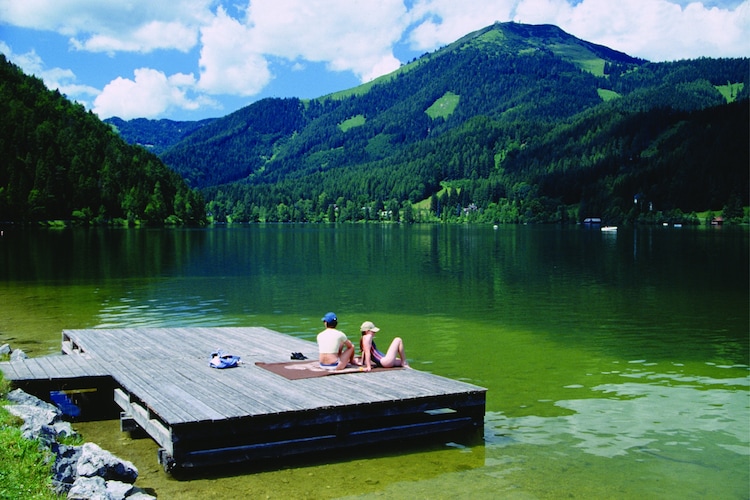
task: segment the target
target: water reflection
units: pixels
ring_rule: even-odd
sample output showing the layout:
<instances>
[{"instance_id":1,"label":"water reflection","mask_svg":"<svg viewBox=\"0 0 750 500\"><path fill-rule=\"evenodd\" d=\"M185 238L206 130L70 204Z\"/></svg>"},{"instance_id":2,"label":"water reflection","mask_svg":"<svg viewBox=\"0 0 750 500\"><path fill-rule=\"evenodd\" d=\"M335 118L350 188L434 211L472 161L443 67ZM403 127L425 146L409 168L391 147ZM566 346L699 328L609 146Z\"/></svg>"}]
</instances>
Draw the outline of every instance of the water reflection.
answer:
<instances>
[{"instance_id":1,"label":"water reflection","mask_svg":"<svg viewBox=\"0 0 750 500\"><path fill-rule=\"evenodd\" d=\"M485 445L439 446L332 463L316 463L231 477L174 481L157 467L153 442L132 440L118 431L117 423L85 424L85 433L138 464L142 487L152 487L164 498L223 497L229 487L261 496L334 498L346 494L427 498L519 496L544 497L746 498L750 482L749 393L750 331L748 231L620 229L615 238L581 228L436 226L371 226L256 226L202 230L96 230L7 232L0 245L0 303L4 304L0 343L10 341L35 355L59 351L60 330L67 328L150 326L262 326L311 340L320 329L320 314L335 309L345 332L355 339L358 327L365 319L378 323L383 344L399 335L415 368L488 387ZM331 477L346 477L364 489L342 492Z\"/></svg>"}]
</instances>

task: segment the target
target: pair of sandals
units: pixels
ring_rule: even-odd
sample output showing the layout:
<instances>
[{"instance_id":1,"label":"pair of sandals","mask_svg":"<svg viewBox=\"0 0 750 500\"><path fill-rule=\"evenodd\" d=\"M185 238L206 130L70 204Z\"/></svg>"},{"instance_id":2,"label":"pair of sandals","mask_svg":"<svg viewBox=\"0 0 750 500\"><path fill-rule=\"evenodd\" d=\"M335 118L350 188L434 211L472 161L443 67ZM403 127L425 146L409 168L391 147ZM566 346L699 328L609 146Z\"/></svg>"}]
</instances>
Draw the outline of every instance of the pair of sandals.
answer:
<instances>
[{"instance_id":1,"label":"pair of sandals","mask_svg":"<svg viewBox=\"0 0 750 500\"><path fill-rule=\"evenodd\" d=\"M300 352L292 352L291 355L290 359L295 360L303 360L308 359L307 357Z\"/></svg>"}]
</instances>

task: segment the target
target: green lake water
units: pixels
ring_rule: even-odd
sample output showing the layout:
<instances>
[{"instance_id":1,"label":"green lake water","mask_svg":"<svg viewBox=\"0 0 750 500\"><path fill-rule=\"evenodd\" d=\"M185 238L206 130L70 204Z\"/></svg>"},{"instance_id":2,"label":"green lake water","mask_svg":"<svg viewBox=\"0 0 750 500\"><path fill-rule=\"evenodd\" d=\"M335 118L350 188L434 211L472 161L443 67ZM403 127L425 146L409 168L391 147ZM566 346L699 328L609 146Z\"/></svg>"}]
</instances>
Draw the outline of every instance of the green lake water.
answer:
<instances>
[{"instance_id":1,"label":"green lake water","mask_svg":"<svg viewBox=\"0 0 750 500\"><path fill-rule=\"evenodd\" d=\"M626 228L612 234L582 227L486 226L303 225L251 226L188 230L5 230L0 238L0 341L34 356L58 353L61 329L142 326L262 326L313 341L326 311L336 311L341 329L356 340L360 323L369 319L381 328L379 344L402 336L412 367L488 388L484 435L473 441L391 447L175 478L164 473L156 461L156 444L121 433L116 420L75 424L84 437L135 463L141 473L136 484L166 499L247 497L260 498L701 498L746 499L750 497L750 284L748 228Z\"/></svg>"}]
</instances>

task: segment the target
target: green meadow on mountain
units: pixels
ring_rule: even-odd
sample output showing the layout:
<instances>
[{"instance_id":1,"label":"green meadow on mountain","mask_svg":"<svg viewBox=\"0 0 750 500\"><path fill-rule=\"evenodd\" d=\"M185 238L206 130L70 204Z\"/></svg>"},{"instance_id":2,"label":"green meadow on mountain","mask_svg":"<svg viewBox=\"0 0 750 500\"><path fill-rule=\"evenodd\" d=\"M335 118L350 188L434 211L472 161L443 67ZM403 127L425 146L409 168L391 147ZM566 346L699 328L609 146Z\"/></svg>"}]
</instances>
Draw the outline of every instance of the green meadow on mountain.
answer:
<instances>
[{"instance_id":1,"label":"green meadow on mountain","mask_svg":"<svg viewBox=\"0 0 750 500\"><path fill-rule=\"evenodd\" d=\"M379 220L511 223L574 222L589 217L602 217L606 223L645 222L697 222L695 212L723 210L728 219L742 220L742 207L748 205L749 59L700 59L654 64L571 36L555 26L499 23L470 34L441 49L415 59L394 72L366 84L312 100L266 98L221 118L192 122L106 119L128 143L144 145L205 198L209 218L218 222L356 221ZM9 173L0 172L0 203L25 203Z\"/></svg>"}]
</instances>

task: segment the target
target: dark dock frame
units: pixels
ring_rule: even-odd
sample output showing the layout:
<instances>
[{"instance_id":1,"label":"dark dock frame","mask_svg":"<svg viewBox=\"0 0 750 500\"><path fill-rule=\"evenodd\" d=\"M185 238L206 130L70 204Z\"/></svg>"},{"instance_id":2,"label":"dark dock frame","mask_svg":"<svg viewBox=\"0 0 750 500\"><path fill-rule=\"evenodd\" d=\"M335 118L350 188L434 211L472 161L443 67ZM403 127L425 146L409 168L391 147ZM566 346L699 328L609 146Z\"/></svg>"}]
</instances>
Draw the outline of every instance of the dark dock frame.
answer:
<instances>
[{"instance_id":1,"label":"dark dock frame","mask_svg":"<svg viewBox=\"0 0 750 500\"><path fill-rule=\"evenodd\" d=\"M290 360L290 352L300 352L313 359L318 355L315 343L260 327L192 328L65 329L62 334L62 355L0 363L0 369L15 386L48 399L50 390L75 390L96 386L100 392L114 393L114 401L121 410L121 428L128 431L140 426L160 446L158 458L165 470L254 461L351 447L374 443L483 428L487 389L414 369L396 369L365 373L350 373L291 380L257 366L255 362L272 363ZM241 357L244 363L236 368L219 370L208 367L208 355L218 348Z\"/></svg>"}]
</instances>

